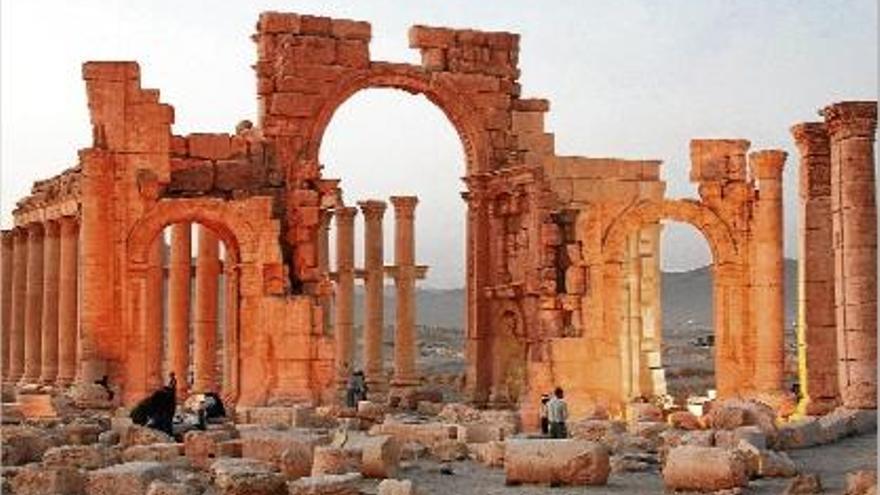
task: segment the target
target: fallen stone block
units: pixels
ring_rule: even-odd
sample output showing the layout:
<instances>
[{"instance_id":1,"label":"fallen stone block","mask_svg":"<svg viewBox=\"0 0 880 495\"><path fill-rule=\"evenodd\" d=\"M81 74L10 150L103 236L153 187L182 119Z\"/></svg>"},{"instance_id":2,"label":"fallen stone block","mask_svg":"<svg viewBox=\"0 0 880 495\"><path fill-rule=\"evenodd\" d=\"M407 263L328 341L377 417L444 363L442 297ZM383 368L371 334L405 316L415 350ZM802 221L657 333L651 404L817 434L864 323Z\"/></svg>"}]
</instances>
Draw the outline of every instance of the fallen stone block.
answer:
<instances>
[{"instance_id":1,"label":"fallen stone block","mask_svg":"<svg viewBox=\"0 0 880 495\"><path fill-rule=\"evenodd\" d=\"M670 450L663 470L663 481L667 489L675 490L714 491L747 486L748 481L747 465L741 454L734 451L715 447L681 446Z\"/></svg>"},{"instance_id":2,"label":"fallen stone block","mask_svg":"<svg viewBox=\"0 0 880 495\"><path fill-rule=\"evenodd\" d=\"M379 436L368 436L350 437L350 443L362 452L361 465L361 474L368 478L391 478L397 475L400 459L400 447L398 441L390 436L383 435Z\"/></svg>"},{"instance_id":3,"label":"fallen stone block","mask_svg":"<svg viewBox=\"0 0 880 495\"><path fill-rule=\"evenodd\" d=\"M445 405L438 415L440 419L449 423L455 423L460 424L472 422L479 422L482 418L482 414L480 410L466 404L456 403L450 403Z\"/></svg>"},{"instance_id":4,"label":"fallen stone block","mask_svg":"<svg viewBox=\"0 0 880 495\"><path fill-rule=\"evenodd\" d=\"M163 432L147 427L136 425L130 425L123 430L120 435L120 442L123 447L128 447L136 445L146 445L158 443L174 443L174 438Z\"/></svg>"},{"instance_id":5,"label":"fallen stone block","mask_svg":"<svg viewBox=\"0 0 880 495\"><path fill-rule=\"evenodd\" d=\"M588 419L570 423L569 430L572 438L576 439L603 442L609 437L618 435L626 432L626 424L620 421L595 419Z\"/></svg>"},{"instance_id":6,"label":"fallen stone block","mask_svg":"<svg viewBox=\"0 0 880 495\"><path fill-rule=\"evenodd\" d=\"M248 414L248 423L251 423L269 427L278 426L291 427L293 420L293 408L289 407L278 406L274 407L254 407L249 409Z\"/></svg>"},{"instance_id":7,"label":"fallen stone block","mask_svg":"<svg viewBox=\"0 0 880 495\"><path fill-rule=\"evenodd\" d=\"M312 453L315 446L326 444L331 440L328 434L308 430L296 429L281 431L262 428L256 429L240 429L239 433L241 437L241 455L245 458L251 458L272 463L279 467L282 454L289 449L299 449L303 452Z\"/></svg>"},{"instance_id":8,"label":"fallen stone block","mask_svg":"<svg viewBox=\"0 0 880 495\"><path fill-rule=\"evenodd\" d=\"M602 485L606 484L610 469L609 451L599 443L580 440L531 440L511 439L506 441L505 461L504 461L506 480L507 484L530 483L546 483L564 485Z\"/></svg>"},{"instance_id":9,"label":"fallen stone block","mask_svg":"<svg viewBox=\"0 0 880 495\"><path fill-rule=\"evenodd\" d=\"M287 483L288 495L360 495L358 484L361 479L361 475L357 473L349 473L337 475L331 474L306 477Z\"/></svg>"},{"instance_id":10,"label":"fallen stone block","mask_svg":"<svg viewBox=\"0 0 880 495\"><path fill-rule=\"evenodd\" d=\"M42 461L43 465L50 467L69 467L88 470L100 469L111 465L120 462L120 457L116 451L100 444L94 444L92 445L68 445L50 448L43 454Z\"/></svg>"},{"instance_id":11,"label":"fallen stone block","mask_svg":"<svg viewBox=\"0 0 880 495\"><path fill-rule=\"evenodd\" d=\"M456 439L458 434L457 425L451 424L434 422L422 423L410 423L398 421L392 418L387 418L384 422L371 428L370 433L373 434L389 435L395 437L400 443L411 442L415 442L428 446L447 440Z\"/></svg>"},{"instance_id":12,"label":"fallen stone block","mask_svg":"<svg viewBox=\"0 0 880 495\"><path fill-rule=\"evenodd\" d=\"M613 474L632 472L641 472L652 471L658 467L658 459L654 456L650 454L630 453L613 455L610 460L611 470Z\"/></svg>"},{"instance_id":13,"label":"fallen stone block","mask_svg":"<svg viewBox=\"0 0 880 495\"><path fill-rule=\"evenodd\" d=\"M150 484L156 480L170 480L172 473L170 466L156 462L129 462L89 472L85 490L87 495L143 495L148 489Z\"/></svg>"},{"instance_id":14,"label":"fallen stone block","mask_svg":"<svg viewBox=\"0 0 880 495\"><path fill-rule=\"evenodd\" d=\"M335 474L360 473L363 454L362 449L351 447L319 446L314 449L311 476L319 476L325 474Z\"/></svg>"},{"instance_id":15,"label":"fallen stone block","mask_svg":"<svg viewBox=\"0 0 880 495\"><path fill-rule=\"evenodd\" d=\"M38 462L46 450L61 443L62 439L56 435L49 433L42 429L23 425L7 425L0 428L0 449L2 449L2 465L7 466L20 465L32 462Z\"/></svg>"},{"instance_id":16,"label":"fallen stone block","mask_svg":"<svg viewBox=\"0 0 880 495\"><path fill-rule=\"evenodd\" d=\"M767 439L767 443L771 446L775 445L777 433L776 421L776 414L774 410L765 404L752 400L729 399L723 402L714 404L704 418L704 422L711 428L722 430L733 430L741 426L753 425L759 427Z\"/></svg>"},{"instance_id":17,"label":"fallen stone block","mask_svg":"<svg viewBox=\"0 0 880 495\"><path fill-rule=\"evenodd\" d=\"M785 424L780 427L777 439L777 448L784 449L798 449L811 447L822 443L822 429L819 420L813 417L810 417Z\"/></svg>"},{"instance_id":18,"label":"fallen stone block","mask_svg":"<svg viewBox=\"0 0 880 495\"><path fill-rule=\"evenodd\" d=\"M381 422L386 413L385 407L383 405L369 401L359 401L357 405L357 416L361 419L374 422Z\"/></svg>"},{"instance_id":19,"label":"fallen stone block","mask_svg":"<svg viewBox=\"0 0 880 495\"><path fill-rule=\"evenodd\" d=\"M183 444L173 443L157 443L146 445L135 445L124 450L121 456L125 462L146 461L166 462L174 460L182 456Z\"/></svg>"},{"instance_id":20,"label":"fallen stone block","mask_svg":"<svg viewBox=\"0 0 880 495\"><path fill-rule=\"evenodd\" d=\"M759 474L762 477L793 477L797 475L797 467L786 453L769 450L763 451L760 459Z\"/></svg>"},{"instance_id":21,"label":"fallen stone block","mask_svg":"<svg viewBox=\"0 0 880 495\"><path fill-rule=\"evenodd\" d=\"M630 431L636 437L641 440L636 442L642 450L656 453L663 442L661 435L670 428L669 424L664 422L655 422L637 422L630 425Z\"/></svg>"},{"instance_id":22,"label":"fallen stone block","mask_svg":"<svg viewBox=\"0 0 880 495\"><path fill-rule=\"evenodd\" d=\"M816 495L825 493L821 483L820 477L816 474L812 473L806 473L795 476L789 483L782 495Z\"/></svg>"},{"instance_id":23,"label":"fallen stone block","mask_svg":"<svg viewBox=\"0 0 880 495\"><path fill-rule=\"evenodd\" d=\"M378 486L378 495L415 495L416 493L414 486L411 480L384 479Z\"/></svg>"},{"instance_id":24,"label":"fallen stone block","mask_svg":"<svg viewBox=\"0 0 880 495\"><path fill-rule=\"evenodd\" d=\"M97 442L101 444L107 446L113 446L119 443L121 438L119 433L111 430L112 431L105 431L99 434Z\"/></svg>"},{"instance_id":25,"label":"fallen stone block","mask_svg":"<svg viewBox=\"0 0 880 495\"><path fill-rule=\"evenodd\" d=\"M504 441L506 434L505 428L501 425L485 423L472 423L470 424L458 425L457 434L457 438L460 442L469 443L483 443L493 441Z\"/></svg>"},{"instance_id":26,"label":"fallen stone block","mask_svg":"<svg viewBox=\"0 0 880 495\"><path fill-rule=\"evenodd\" d=\"M497 441L489 441L491 442L469 444L467 445L469 453L472 459L488 467L500 467L504 465L505 447L505 442Z\"/></svg>"},{"instance_id":27,"label":"fallen stone block","mask_svg":"<svg viewBox=\"0 0 880 495\"><path fill-rule=\"evenodd\" d=\"M424 401L419 401L416 407L416 411L421 414L429 416L435 416L439 415L445 405L443 403Z\"/></svg>"},{"instance_id":28,"label":"fallen stone block","mask_svg":"<svg viewBox=\"0 0 880 495\"><path fill-rule=\"evenodd\" d=\"M685 430L700 430L704 428L698 417L689 411L677 411L670 414L667 418L667 422L674 428Z\"/></svg>"},{"instance_id":29,"label":"fallen stone block","mask_svg":"<svg viewBox=\"0 0 880 495\"><path fill-rule=\"evenodd\" d=\"M877 479L877 475L876 471L868 470L863 470L846 474L846 495L861 495L876 494Z\"/></svg>"},{"instance_id":30,"label":"fallen stone block","mask_svg":"<svg viewBox=\"0 0 880 495\"><path fill-rule=\"evenodd\" d=\"M86 422L76 421L65 425L61 428L61 432L65 439L64 442L70 445L89 445L98 442L99 435L107 429L96 422Z\"/></svg>"},{"instance_id":31,"label":"fallen stone block","mask_svg":"<svg viewBox=\"0 0 880 495\"><path fill-rule=\"evenodd\" d=\"M443 462L450 462L467 458L468 452L467 444L458 440L446 440L431 444L428 448L428 451L431 456L438 461Z\"/></svg>"},{"instance_id":32,"label":"fallen stone block","mask_svg":"<svg viewBox=\"0 0 880 495\"><path fill-rule=\"evenodd\" d=\"M62 466L50 467L35 465L30 465L21 469L10 481L9 486L11 493L18 495L79 495L84 493L85 483L85 477L81 471L73 467L66 467ZM5 489L2 493L8 493Z\"/></svg>"},{"instance_id":33,"label":"fallen stone block","mask_svg":"<svg viewBox=\"0 0 880 495\"><path fill-rule=\"evenodd\" d=\"M649 403L631 403L626 405L626 418L632 422L660 422L664 421L662 412L656 405Z\"/></svg>"},{"instance_id":34,"label":"fallen stone block","mask_svg":"<svg viewBox=\"0 0 880 495\"><path fill-rule=\"evenodd\" d=\"M152 482L147 490L146 495L199 495L203 492L197 487L189 484L178 482L169 482L156 480Z\"/></svg>"},{"instance_id":35,"label":"fallen stone block","mask_svg":"<svg viewBox=\"0 0 880 495\"><path fill-rule=\"evenodd\" d=\"M277 470L273 464L253 459L244 459L224 458L214 462L210 469L214 479L214 485L219 495L281 495L287 492L284 478Z\"/></svg>"},{"instance_id":36,"label":"fallen stone block","mask_svg":"<svg viewBox=\"0 0 880 495\"><path fill-rule=\"evenodd\" d=\"M224 442L232 439L238 432L226 430L220 430L216 431L190 431L184 437L184 454L195 466L206 469L218 458L222 457L223 453L220 444Z\"/></svg>"}]
</instances>

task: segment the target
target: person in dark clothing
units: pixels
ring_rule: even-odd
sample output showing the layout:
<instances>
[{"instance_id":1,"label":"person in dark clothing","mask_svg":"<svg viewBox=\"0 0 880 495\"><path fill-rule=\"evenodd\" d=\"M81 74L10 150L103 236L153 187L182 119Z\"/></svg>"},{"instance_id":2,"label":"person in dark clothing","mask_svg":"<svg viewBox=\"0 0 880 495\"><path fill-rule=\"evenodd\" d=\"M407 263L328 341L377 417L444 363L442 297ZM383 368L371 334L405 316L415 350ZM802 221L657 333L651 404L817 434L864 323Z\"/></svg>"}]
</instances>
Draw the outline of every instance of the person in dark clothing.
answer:
<instances>
[{"instance_id":1,"label":"person in dark clothing","mask_svg":"<svg viewBox=\"0 0 880 495\"><path fill-rule=\"evenodd\" d=\"M108 375L103 375L101 379L94 382L95 384L100 385L106 390L108 397L107 401L112 401L115 395L113 391L109 385L109 379Z\"/></svg>"},{"instance_id":2,"label":"person in dark clothing","mask_svg":"<svg viewBox=\"0 0 880 495\"><path fill-rule=\"evenodd\" d=\"M541 433L545 436L549 434L548 402L551 400L548 394L542 394L541 399L540 413Z\"/></svg>"},{"instance_id":3,"label":"person in dark clothing","mask_svg":"<svg viewBox=\"0 0 880 495\"><path fill-rule=\"evenodd\" d=\"M176 408L174 391L171 387L165 386L150 395L137 404L130 414L132 421L136 424L152 428L173 435L173 420Z\"/></svg>"},{"instance_id":4,"label":"person in dark clothing","mask_svg":"<svg viewBox=\"0 0 880 495\"><path fill-rule=\"evenodd\" d=\"M352 408L356 408L359 401L367 400L367 391L368 389L363 372L359 370L353 373L348 383L346 393L346 405Z\"/></svg>"}]
</instances>

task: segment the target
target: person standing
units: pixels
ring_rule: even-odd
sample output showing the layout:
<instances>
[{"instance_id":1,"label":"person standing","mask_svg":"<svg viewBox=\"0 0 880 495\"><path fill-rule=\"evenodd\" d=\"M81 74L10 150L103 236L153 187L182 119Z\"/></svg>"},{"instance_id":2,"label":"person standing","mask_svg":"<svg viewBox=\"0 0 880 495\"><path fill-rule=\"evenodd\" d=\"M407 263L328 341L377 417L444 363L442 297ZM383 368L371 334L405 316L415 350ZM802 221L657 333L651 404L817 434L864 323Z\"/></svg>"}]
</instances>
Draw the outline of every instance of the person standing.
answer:
<instances>
[{"instance_id":1,"label":"person standing","mask_svg":"<svg viewBox=\"0 0 880 495\"><path fill-rule=\"evenodd\" d=\"M542 394L541 398L540 413L540 421L541 431L542 435L547 436L549 433L548 405L550 398L548 394Z\"/></svg>"},{"instance_id":2,"label":"person standing","mask_svg":"<svg viewBox=\"0 0 880 495\"><path fill-rule=\"evenodd\" d=\"M564 393L561 387L557 387L554 392L554 396L547 404L550 437L556 439L562 439L568 437L566 424L568 417L568 409L566 401L564 399Z\"/></svg>"}]
</instances>

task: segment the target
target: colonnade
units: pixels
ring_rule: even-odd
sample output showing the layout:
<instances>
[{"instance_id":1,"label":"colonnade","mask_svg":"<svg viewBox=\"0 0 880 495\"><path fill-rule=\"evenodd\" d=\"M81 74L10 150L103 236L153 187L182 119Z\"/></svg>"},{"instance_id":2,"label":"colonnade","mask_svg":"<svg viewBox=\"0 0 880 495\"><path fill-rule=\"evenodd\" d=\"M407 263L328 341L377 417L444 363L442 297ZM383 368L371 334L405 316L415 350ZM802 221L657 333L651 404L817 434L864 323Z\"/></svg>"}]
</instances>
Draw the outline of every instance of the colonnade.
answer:
<instances>
[{"instance_id":1,"label":"colonnade","mask_svg":"<svg viewBox=\"0 0 880 495\"><path fill-rule=\"evenodd\" d=\"M30 223L2 233L2 242L0 250L0 321L2 328L2 373L4 382L31 385L67 386L75 381L77 370L78 320L78 220L71 215L54 219Z\"/></svg>"},{"instance_id":2,"label":"colonnade","mask_svg":"<svg viewBox=\"0 0 880 495\"><path fill-rule=\"evenodd\" d=\"M373 391L384 391L388 386L384 366L383 346L384 312L384 280L387 275L394 280L396 291L396 309L394 341L393 374L390 385L396 389L417 385L419 381L415 360L417 352L415 322L416 318L415 281L425 277L426 267L415 264L415 208L419 200L413 196L395 196L390 198L395 213L395 264L390 266L384 266L383 218L388 205L384 201L374 200L360 201L358 205L364 217L364 269L355 268L354 229L358 208L346 206L337 207L334 211L336 231L336 264L334 294L334 331L336 339L336 363L339 385L343 388L354 368L355 346L354 319L354 301L355 279L364 279L365 294L364 321L364 371L367 382Z\"/></svg>"}]
</instances>

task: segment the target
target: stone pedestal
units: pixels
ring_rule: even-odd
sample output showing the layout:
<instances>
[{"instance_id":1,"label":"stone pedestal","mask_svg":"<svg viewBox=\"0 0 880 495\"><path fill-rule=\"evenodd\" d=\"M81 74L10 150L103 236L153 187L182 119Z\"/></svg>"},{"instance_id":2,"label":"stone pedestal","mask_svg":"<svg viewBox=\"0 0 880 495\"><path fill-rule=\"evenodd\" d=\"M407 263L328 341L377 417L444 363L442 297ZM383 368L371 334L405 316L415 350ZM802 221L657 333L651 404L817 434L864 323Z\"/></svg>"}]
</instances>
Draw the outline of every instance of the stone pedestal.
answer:
<instances>
[{"instance_id":1,"label":"stone pedestal","mask_svg":"<svg viewBox=\"0 0 880 495\"><path fill-rule=\"evenodd\" d=\"M416 351L416 336L415 323L416 317L415 284L416 277L415 254L414 212L419 199L413 196L396 196L390 198L395 214L395 257L396 317L394 347L394 370L392 385L397 388L419 385L419 378L416 371L415 359Z\"/></svg>"},{"instance_id":2,"label":"stone pedestal","mask_svg":"<svg viewBox=\"0 0 880 495\"><path fill-rule=\"evenodd\" d=\"M831 208L831 184L830 145L826 126L822 123L805 123L794 126L791 130L800 154L799 183L798 284L798 370L802 400L799 406L802 412L809 415L822 415L833 409L839 402L834 301L834 261Z\"/></svg>"},{"instance_id":3,"label":"stone pedestal","mask_svg":"<svg viewBox=\"0 0 880 495\"><path fill-rule=\"evenodd\" d=\"M220 271L219 244L217 236L209 229L200 225L198 229L198 252L196 260L195 314L194 321L194 377L193 390L200 393L211 391L216 391L216 356L217 352L216 343L218 312L218 286Z\"/></svg>"},{"instance_id":4,"label":"stone pedestal","mask_svg":"<svg viewBox=\"0 0 880 495\"><path fill-rule=\"evenodd\" d=\"M43 294L41 324L41 373L39 381L44 384L54 384L58 371L58 315L60 259L60 239L59 224L53 221L44 223L45 236L44 240L43 279Z\"/></svg>"},{"instance_id":5,"label":"stone pedestal","mask_svg":"<svg viewBox=\"0 0 880 495\"><path fill-rule=\"evenodd\" d=\"M171 233L168 276L168 328L167 351L168 369L177 376L177 397L185 397L188 392L188 380L190 355L189 351L190 339L189 334L190 306L191 258L191 224L185 223L171 225Z\"/></svg>"},{"instance_id":6,"label":"stone pedestal","mask_svg":"<svg viewBox=\"0 0 880 495\"><path fill-rule=\"evenodd\" d=\"M385 389L386 379L383 367L383 334L384 330L383 307L384 269L382 221L386 206L385 202L376 200L358 202L365 219L364 242L365 303L364 348L365 373L367 382L375 392Z\"/></svg>"},{"instance_id":7,"label":"stone pedestal","mask_svg":"<svg viewBox=\"0 0 880 495\"><path fill-rule=\"evenodd\" d=\"M24 372L20 384L34 384L39 380L41 372L42 347L41 342L42 333L41 329L43 296L44 230L42 224L35 223L28 226L27 288L25 312L24 367Z\"/></svg>"},{"instance_id":8,"label":"stone pedestal","mask_svg":"<svg viewBox=\"0 0 880 495\"><path fill-rule=\"evenodd\" d=\"M336 268L337 278L335 288L335 325L334 330L336 342L336 354L335 358L339 388L344 390L354 365L354 257L354 218L357 213L357 209L353 207L340 207L335 209L336 235Z\"/></svg>"},{"instance_id":9,"label":"stone pedestal","mask_svg":"<svg viewBox=\"0 0 880 495\"><path fill-rule=\"evenodd\" d=\"M823 109L831 144L831 202L835 265L835 302L837 335L839 389L844 407L876 409L877 365L877 220L874 145L877 119L877 102L844 102Z\"/></svg>"},{"instance_id":10,"label":"stone pedestal","mask_svg":"<svg viewBox=\"0 0 880 495\"><path fill-rule=\"evenodd\" d=\"M755 371L754 386L758 392L774 394L781 392L783 387L784 361L784 274L782 198L782 173L786 157L786 152L775 150L766 150L750 153L749 160L753 175L758 178L758 198L754 205L752 231L755 257L752 264L752 295L757 305L754 313L756 330Z\"/></svg>"}]
</instances>

